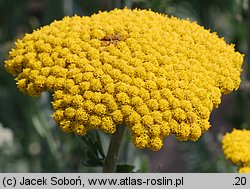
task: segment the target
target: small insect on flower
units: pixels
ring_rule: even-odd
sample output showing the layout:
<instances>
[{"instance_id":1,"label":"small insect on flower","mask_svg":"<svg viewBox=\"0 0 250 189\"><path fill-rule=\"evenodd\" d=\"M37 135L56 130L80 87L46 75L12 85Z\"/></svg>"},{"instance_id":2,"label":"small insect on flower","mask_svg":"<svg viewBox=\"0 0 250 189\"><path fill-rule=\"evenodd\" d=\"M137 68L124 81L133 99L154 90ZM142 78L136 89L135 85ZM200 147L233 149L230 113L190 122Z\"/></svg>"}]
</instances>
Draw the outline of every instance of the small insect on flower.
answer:
<instances>
[{"instance_id":1,"label":"small insect on flower","mask_svg":"<svg viewBox=\"0 0 250 189\"><path fill-rule=\"evenodd\" d=\"M101 46L108 46L112 44L112 45L117 46L117 43L120 41L124 41L128 38L126 36L114 35L110 35L108 36L104 36L101 40Z\"/></svg>"}]
</instances>

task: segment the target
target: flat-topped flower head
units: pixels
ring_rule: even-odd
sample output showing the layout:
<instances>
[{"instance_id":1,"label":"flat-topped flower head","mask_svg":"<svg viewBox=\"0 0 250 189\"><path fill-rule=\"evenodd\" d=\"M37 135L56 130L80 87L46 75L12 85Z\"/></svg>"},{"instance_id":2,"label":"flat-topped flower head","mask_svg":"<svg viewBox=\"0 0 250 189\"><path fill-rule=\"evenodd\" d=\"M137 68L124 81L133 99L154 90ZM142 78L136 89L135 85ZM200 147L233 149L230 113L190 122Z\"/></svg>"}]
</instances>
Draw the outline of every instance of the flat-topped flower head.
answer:
<instances>
[{"instance_id":1,"label":"flat-topped flower head","mask_svg":"<svg viewBox=\"0 0 250 189\"><path fill-rule=\"evenodd\" d=\"M234 129L231 133L227 133L223 138L222 143L223 152L224 152L226 158L234 163L240 167L246 167L250 165L250 130L240 130Z\"/></svg>"},{"instance_id":2,"label":"flat-topped flower head","mask_svg":"<svg viewBox=\"0 0 250 189\"><path fill-rule=\"evenodd\" d=\"M224 40L220 38L215 34L193 22L163 15L146 10L115 9L109 12L103 12L87 17L66 17L60 21L56 21L35 31L31 34L27 34L23 39L16 42L16 46L10 53L10 58L6 62L6 68L12 75L16 77L17 85L21 92L36 96L45 91L52 91L54 98L52 103L55 111L53 116L63 131L83 135L90 129L100 129L108 133L115 133L117 124L123 123L130 129L134 145L139 148L149 148L153 150L159 150L163 144L163 139L172 133L180 140L185 141L189 139L195 141L210 127L209 119L212 109L220 104L222 94L231 92L239 87L241 67L243 60L243 55L235 51L234 46L226 44Z\"/></svg>"}]
</instances>

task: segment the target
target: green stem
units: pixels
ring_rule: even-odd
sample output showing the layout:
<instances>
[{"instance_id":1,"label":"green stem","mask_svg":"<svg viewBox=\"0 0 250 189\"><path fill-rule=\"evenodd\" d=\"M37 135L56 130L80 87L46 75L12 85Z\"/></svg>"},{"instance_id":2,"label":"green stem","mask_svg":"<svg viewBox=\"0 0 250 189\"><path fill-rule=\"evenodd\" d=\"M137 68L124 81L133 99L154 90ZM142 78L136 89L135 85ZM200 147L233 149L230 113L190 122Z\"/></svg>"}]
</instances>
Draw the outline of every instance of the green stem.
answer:
<instances>
[{"instance_id":1,"label":"green stem","mask_svg":"<svg viewBox=\"0 0 250 189\"><path fill-rule=\"evenodd\" d=\"M123 137L125 132L125 128L126 128L124 124L120 124L122 125L118 125L117 128L116 132L111 136L111 138L108 151L103 167L103 173L114 173L116 170L117 162L119 154L119 151Z\"/></svg>"}]
</instances>

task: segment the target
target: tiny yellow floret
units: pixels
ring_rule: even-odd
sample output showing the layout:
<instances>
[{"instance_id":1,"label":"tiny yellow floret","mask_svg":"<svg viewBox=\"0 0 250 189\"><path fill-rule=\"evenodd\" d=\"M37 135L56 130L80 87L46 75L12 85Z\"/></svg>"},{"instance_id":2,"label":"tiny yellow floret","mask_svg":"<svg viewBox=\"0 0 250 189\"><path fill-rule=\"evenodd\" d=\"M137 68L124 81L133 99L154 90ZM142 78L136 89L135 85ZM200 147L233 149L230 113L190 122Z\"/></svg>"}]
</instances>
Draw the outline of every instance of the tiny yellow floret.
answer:
<instances>
[{"instance_id":1,"label":"tiny yellow floret","mask_svg":"<svg viewBox=\"0 0 250 189\"><path fill-rule=\"evenodd\" d=\"M242 167L237 171L240 173L250 173L250 167Z\"/></svg>"}]
</instances>

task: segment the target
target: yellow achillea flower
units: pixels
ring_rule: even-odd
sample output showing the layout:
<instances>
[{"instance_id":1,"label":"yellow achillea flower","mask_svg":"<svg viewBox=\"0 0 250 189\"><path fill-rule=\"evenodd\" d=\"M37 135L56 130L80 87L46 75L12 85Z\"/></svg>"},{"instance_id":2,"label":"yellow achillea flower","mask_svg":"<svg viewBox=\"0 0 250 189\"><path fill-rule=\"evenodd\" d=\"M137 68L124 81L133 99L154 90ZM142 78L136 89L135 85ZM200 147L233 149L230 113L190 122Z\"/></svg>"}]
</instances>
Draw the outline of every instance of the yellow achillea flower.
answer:
<instances>
[{"instance_id":1,"label":"yellow achillea flower","mask_svg":"<svg viewBox=\"0 0 250 189\"><path fill-rule=\"evenodd\" d=\"M223 151L227 159L231 161L240 167L245 167L250 165L250 130L239 130L235 129L230 133L228 133L223 137L222 144Z\"/></svg>"},{"instance_id":2,"label":"yellow achillea flower","mask_svg":"<svg viewBox=\"0 0 250 189\"><path fill-rule=\"evenodd\" d=\"M22 40L18 40L15 48L10 53L10 59L6 61L6 69L17 79L17 85L21 92L36 96L45 91L54 91L54 99L52 103L55 110L54 118L59 124L63 131L83 135L90 129L99 129L113 134L116 130L116 125L124 122L131 131L133 142L137 148L149 148L153 150L159 150L162 146L164 138L172 133L180 140L185 141L189 139L195 141L210 127L209 118L212 109L220 104L221 93L228 93L238 88L240 81L240 75L243 56L235 50L233 45L227 45L224 40L193 22L163 15L146 10L116 9L110 12L101 12L90 17L66 17L60 21L56 21L35 31L31 34L27 34Z\"/></svg>"},{"instance_id":3,"label":"yellow achillea flower","mask_svg":"<svg viewBox=\"0 0 250 189\"><path fill-rule=\"evenodd\" d=\"M241 167L238 172L241 173L250 173L250 167Z\"/></svg>"}]
</instances>

